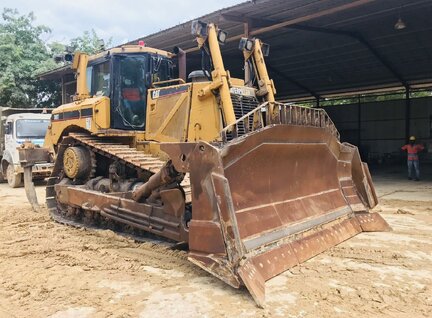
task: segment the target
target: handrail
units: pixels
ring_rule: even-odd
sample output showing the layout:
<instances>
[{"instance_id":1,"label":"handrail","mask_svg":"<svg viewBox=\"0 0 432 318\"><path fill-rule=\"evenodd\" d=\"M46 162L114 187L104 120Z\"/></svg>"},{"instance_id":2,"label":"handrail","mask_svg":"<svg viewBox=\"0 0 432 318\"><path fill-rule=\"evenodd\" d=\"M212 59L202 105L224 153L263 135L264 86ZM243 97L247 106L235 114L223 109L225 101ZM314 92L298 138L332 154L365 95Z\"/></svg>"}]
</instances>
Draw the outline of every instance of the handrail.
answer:
<instances>
[{"instance_id":1,"label":"handrail","mask_svg":"<svg viewBox=\"0 0 432 318\"><path fill-rule=\"evenodd\" d=\"M239 137L244 134L261 129L269 125L290 125L316 127L324 128L339 140L340 139L340 135L333 122L324 109L311 108L274 102L266 102L262 104L238 119L231 125L226 126L221 132L223 143L233 138ZM268 109L274 109L275 114L271 117Z\"/></svg>"},{"instance_id":2,"label":"handrail","mask_svg":"<svg viewBox=\"0 0 432 318\"><path fill-rule=\"evenodd\" d=\"M179 82L178 86L179 85L181 85L187 83L183 80L185 79L179 78L174 78L176 79L171 79L163 81L160 81L152 83L152 87L157 88L159 87L156 85L160 85L174 82Z\"/></svg>"}]
</instances>

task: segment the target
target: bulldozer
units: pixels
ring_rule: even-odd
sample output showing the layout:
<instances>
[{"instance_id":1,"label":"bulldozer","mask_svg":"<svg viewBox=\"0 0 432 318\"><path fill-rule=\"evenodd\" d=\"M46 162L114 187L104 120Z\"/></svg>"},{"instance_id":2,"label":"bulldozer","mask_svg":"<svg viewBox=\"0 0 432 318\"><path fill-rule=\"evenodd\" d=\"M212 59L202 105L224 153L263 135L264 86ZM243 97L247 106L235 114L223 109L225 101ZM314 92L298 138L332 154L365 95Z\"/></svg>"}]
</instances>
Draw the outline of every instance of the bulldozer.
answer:
<instances>
[{"instance_id":1,"label":"bulldozer","mask_svg":"<svg viewBox=\"0 0 432 318\"><path fill-rule=\"evenodd\" d=\"M76 73L77 87L73 101L54 109L45 139L45 146L55 159L54 170L47 183L46 197L49 213L54 220L65 224L109 229L137 236L147 233L170 241L187 243L189 261L235 288L245 286L259 307L265 304L265 281L364 231L385 231L391 228L379 214L368 211L378 203L368 166L362 162L357 147L341 141L336 127L323 109L303 107L276 102L276 88L267 71L265 58L269 53L269 46L256 38L242 38L239 44L247 75L244 79L234 78L225 68L220 48L228 36L214 24L194 20L192 31L202 55L202 69L191 73L187 82L185 66L185 54L179 47L170 52L148 47L142 43L115 48L90 56L79 51L67 57ZM174 60L178 61L178 79L173 74Z\"/></svg>"}]
</instances>

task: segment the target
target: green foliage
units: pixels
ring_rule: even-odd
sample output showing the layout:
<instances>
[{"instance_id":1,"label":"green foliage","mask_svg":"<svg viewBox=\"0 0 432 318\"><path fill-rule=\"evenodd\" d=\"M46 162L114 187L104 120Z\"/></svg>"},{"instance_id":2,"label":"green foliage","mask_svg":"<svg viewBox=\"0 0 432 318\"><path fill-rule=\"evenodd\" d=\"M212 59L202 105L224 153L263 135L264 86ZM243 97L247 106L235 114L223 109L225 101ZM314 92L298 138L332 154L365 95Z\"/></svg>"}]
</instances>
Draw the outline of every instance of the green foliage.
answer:
<instances>
[{"instance_id":1,"label":"green foliage","mask_svg":"<svg viewBox=\"0 0 432 318\"><path fill-rule=\"evenodd\" d=\"M84 52L89 54L93 54L99 51L103 50L111 45L112 39L111 37L106 43L100 38L98 36L94 29L90 31L85 31L82 36L71 39L70 43L70 47L75 51L79 51Z\"/></svg>"},{"instance_id":2,"label":"green foliage","mask_svg":"<svg viewBox=\"0 0 432 318\"><path fill-rule=\"evenodd\" d=\"M390 93L386 92L377 94L363 94L344 97L326 98L322 98L319 103L320 107L355 104L361 103L376 102L382 102L396 100L406 100L406 93L404 90ZM432 97L432 93L431 89L421 89L417 90L410 90L410 98ZM296 102L296 104L305 107L316 107L316 100L307 100L300 102Z\"/></svg>"},{"instance_id":3,"label":"green foliage","mask_svg":"<svg viewBox=\"0 0 432 318\"><path fill-rule=\"evenodd\" d=\"M37 79L36 75L63 66L54 62L54 56L65 53L67 45L56 42L46 43L41 36L51 33L50 29L43 25L35 25L35 15L31 13L21 16L17 10L5 8L0 18L0 105L14 107L50 107L59 106L61 99L61 88L58 82L52 81L42 81ZM103 42L97 35L95 31L85 31L82 36L72 39L68 45L74 50L79 50L91 54L100 50ZM105 43L106 47L111 44L111 38Z\"/></svg>"},{"instance_id":4,"label":"green foliage","mask_svg":"<svg viewBox=\"0 0 432 318\"><path fill-rule=\"evenodd\" d=\"M50 32L49 28L43 25L35 26L34 23L35 18L32 13L20 16L16 10L8 9L4 9L0 26L0 105L20 107L27 107L36 105L38 100L38 92L35 74L41 66L48 58L49 54L45 45L39 36Z\"/></svg>"}]
</instances>

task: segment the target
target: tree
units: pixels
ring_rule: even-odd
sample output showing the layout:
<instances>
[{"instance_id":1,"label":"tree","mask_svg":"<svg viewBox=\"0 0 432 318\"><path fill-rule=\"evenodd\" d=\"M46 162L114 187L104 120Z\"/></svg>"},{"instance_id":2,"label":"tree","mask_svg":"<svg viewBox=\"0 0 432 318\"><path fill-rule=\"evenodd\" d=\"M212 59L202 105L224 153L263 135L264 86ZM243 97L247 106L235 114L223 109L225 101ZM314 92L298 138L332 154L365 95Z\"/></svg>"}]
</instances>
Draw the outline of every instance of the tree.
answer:
<instances>
[{"instance_id":1,"label":"tree","mask_svg":"<svg viewBox=\"0 0 432 318\"><path fill-rule=\"evenodd\" d=\"M16 9L5 8L0 18L0 105L14 107L51 107L60 105L61 88L58 81L45 81L38 80L38 74L63 66L54 62L54 56L65 53L67 45L56 42L46 43L41 39L42 35L52 32L46 25L35 25L35 14L20 15ZM82 36L72 39L68 45L73 51L78 50L91 54L101 50L103 41L93 29L89 31L85 31ZM110 38L105 45L110 46Z\"/></svg>"},{"instance_id":2,"label":"tree","mask_svg":"<svg viewBox=\"0 0 432 318\"><path fill-rule=\"evenodd\" d=\"M49 53L45 44L41 39L41 35L51 32L49 28L43 25L34 25L35 18L32 12L26 15L19 15L17 10L5 8L2 14L2 20L0 23L0 105L18 107L25 107L34 106L38 104L39 95L36 74L45 63L49 57Z\"/></svg>"},{"instance_id":3,"label":"tree","mask_svg":"<svg viewBox=\"0 0 432 318\"><path fill-rule=\"evenodd\" d=\"M113 38L109 38L106 42L98 36L95 30L91 29L90 31L85 31L82 36L71 39L69 46L75 51L79 51L84 52L89 54L93 54L110 46Z\"/></svg>"}]
</instances>

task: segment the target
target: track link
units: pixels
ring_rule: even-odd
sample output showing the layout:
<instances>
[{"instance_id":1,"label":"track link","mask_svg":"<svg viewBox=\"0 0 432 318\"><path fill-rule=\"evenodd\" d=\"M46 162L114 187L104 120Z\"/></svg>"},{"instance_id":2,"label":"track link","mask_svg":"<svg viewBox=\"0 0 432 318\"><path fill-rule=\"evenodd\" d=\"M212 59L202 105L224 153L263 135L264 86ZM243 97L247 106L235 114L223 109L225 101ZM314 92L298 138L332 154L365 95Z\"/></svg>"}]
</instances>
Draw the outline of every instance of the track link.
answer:
<instances>
[{"instance_id":1,"label":"track link","mask_svg":"<svg viewBox=\"0 0 432 318\"><path fill-rule=\"evenodd\" d=\"M71 133L68 135L79 143L87 146L92 149L92 151L97 152L105 156L119 161L139 171L148 172L152 174L156 173L164 166L166 162L157 157L150 155L117 141L110 139L103 139L83 133ZM187 174L181 184L186 194L186 202L191 202L191 190L189 177Z\"/></svg>"}]
</instances>

